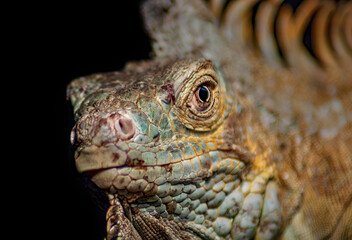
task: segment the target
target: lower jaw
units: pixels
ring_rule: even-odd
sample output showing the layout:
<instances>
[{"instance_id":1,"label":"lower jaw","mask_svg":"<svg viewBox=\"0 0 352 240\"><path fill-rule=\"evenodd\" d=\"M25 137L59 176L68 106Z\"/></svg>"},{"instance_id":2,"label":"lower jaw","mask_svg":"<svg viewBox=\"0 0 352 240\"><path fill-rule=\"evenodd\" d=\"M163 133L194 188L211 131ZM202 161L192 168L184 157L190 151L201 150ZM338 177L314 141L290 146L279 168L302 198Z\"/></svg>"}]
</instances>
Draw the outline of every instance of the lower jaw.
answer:
<instances>
[{"instance_id":1,"label":"lower jaw","mask_svg":"<svg viewBox=\"0 0 352 240\"><path fill-rule=\"evenodd\" d=\"M210 235L215 234L220 237L231 235L234 239L241 238L251 238L257 235L273 237L276 235L280 226L281 215L280 208L277 198L278 188L275 182L270 180L265 176L259 175L250 181L240 178L236 175L229 176L223 173L212 175L212 178L195 182L172 183L166 182L158 187L158 191L148 196L147 192L139 192L133 193L129 192L125 189L121 190L117 189L110 191L109 195L122 201L127 200L129 208L136 209L143 215L158 218L163 218L175 222L187 224L203 231L207 231Z\"/></svg>"}]
</instances>

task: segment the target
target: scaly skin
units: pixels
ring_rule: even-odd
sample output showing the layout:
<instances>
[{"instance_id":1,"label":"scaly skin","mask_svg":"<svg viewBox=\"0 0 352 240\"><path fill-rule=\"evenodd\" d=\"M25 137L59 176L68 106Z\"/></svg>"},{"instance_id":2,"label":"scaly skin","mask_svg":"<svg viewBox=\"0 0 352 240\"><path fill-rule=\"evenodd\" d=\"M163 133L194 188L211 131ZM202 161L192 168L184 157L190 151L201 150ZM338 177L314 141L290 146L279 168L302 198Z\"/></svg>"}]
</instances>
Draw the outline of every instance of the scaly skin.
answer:
<instances>
[{"instance_id":1,"label":"scaly skin","mask_svg":"<svg viewBox=\"0 0 352 240\"><path fill-rule=\"evenodd\" d=\"M245 138L247 129L239 125L235 128L234 123L245 124L237 120L245 117L246 113L241 113L240 106L221 73L210 61L186 59L164 64L153 62L143 62L140 66L140 73L126 71L119 73L97 74L73 81L69 88L77 119L72 136L72 142L78 146L75 156L78 171L90 174L94 183L99 187L106 190L112 199L113 209L125 202L124 211L132 212L128 219L121 220L123 212L121 206L117 219L109 219L108 236L133 236L138 233L143 239L154 239L158 237L165 239L219 239L230 235L234 237L244 236L248 237L256 235L275 236L281 223L281 212L277 197L277 185L270 180L273 176L273 170L264 158L265 152L255 156L251 151L253 146L249 138ZM208 107L202 111L195 108L198 86L208 86L211 92ZM133 133L126 137L122 128L121 123L132 129ZM120 228L122 220L131 227ZM161 226L153 230L149 223ZM264 194L266 187L271 195ZM108 216L114 210L109 209Z\"/></svg>"},{"instance_id":2,"label":"scaly skin","mask_svg":"<svg viewBox=\"0 0 352 240\"><path fill-rule=\"evenodd\" d=\"M120 72L97 74L74 80L68 87L68 93L74 108L76 123L72 131L71 140L76 147L75 158L78 171L88 175L95 184L106 192L110 205L107 214L107 239L217 239L351 239L352 200L352 154L351 150L352 102L352 73L345 68L347 56L339 68L318 69L307 61L295 39L288 39L289 34L278 35L293 70L278 66L273 67L242 45L248 43L248 31L240 41L231 29L232 21L242 28L250 15L235 11L252 8L256 1L239 1L235 4L228 4L223 23L215 25L216 9L211 12L200 0L146 1L142 7L147 29L153 40L155 59L129 64ZM258 44L270 63L275 62L273 50L265 37L265 32L258 30L265 39L257 38ZM279 1L267 1L258 8L257 26L264 25L266 4L278 5ZM279 14L282 26L293 26L286 16L293 16L284 8ZM329 58L325 50L317 51L329 63ZM315 2L308 1L310 5L305 9L313 9ZM303 28L297 28L296 35L301 36ZM302 15L297 22L304 23Z\"/></svg>"}]
</instances>

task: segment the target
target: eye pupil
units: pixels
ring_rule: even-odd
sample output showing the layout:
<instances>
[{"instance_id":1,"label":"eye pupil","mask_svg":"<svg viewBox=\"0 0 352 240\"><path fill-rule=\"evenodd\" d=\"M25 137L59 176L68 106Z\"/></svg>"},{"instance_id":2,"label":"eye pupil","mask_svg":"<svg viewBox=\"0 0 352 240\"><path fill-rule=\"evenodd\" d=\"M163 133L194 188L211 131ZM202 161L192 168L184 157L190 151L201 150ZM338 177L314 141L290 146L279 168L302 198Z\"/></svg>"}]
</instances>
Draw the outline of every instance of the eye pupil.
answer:
<instances>
[{"instance_id":1,"label":"eye pupil","mask_svg":"<svg viewBox=\"0 0 352 240\"><path fill-rule=\"evenodd\" d=\"M200 86L198 93L199 100L202 100L200 101L205 102L209 100L210 94L210 93L207 87L203 86Z\"/></svg>"}]
</instances>

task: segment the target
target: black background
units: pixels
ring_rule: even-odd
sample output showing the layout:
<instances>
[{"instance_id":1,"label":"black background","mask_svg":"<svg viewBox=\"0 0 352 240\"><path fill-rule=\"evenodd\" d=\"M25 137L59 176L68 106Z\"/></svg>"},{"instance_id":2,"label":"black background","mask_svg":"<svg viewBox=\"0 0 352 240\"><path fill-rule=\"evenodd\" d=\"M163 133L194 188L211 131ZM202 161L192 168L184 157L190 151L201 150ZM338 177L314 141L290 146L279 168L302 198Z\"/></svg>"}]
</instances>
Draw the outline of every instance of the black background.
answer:
<instances>
[{"instance_id":1,"label":"black background","mask_svg":"<svg viewBox=\"0 0 352 240\"><path fill-rule=\"evenodd\" d=\"M40 103L50 105L54 96L55 107L46 108L47 112L43 113L43 119L54 118L55 122L51 120L48 128L55 130L55 146L49 148L48 156L54 156L54 158L44 159L46 168L42 169L47 175L41 183L48 184L51 188L44 188L39 206L44 209L43 216L40 222L40 227L34 230L35 234L46 236L50 239L103 239L105 234L104 217L100 215L87 193L83 190L73 162L72 151L69 141L69 134L73 125L72 108L70 104L66 99L66 87L72 79L94 73L121 70L127 61L146 59L150 58L151 44L144 28L140 14L139 1L117 1L110 5L84 3L84 5L62 5L47 9L43 9L44 15L39 21L43 24L48 18L51 22L46 26L42 25L41 40L35 44L43 50L40 69L45 68L41 73L43 77L40 91L49 96ZM53 141L52 136L44 141ZM44 134L48 131L53 131L43 129Z\"/></svg>"}]
</instances>

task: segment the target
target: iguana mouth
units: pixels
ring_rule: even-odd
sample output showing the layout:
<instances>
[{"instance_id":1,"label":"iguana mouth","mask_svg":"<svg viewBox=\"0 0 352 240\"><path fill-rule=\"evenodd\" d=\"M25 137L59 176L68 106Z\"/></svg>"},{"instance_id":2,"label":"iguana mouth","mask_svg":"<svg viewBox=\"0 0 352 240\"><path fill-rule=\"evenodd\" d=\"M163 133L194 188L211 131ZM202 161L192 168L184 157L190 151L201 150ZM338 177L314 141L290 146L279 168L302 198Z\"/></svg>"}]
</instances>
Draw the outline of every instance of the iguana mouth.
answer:
<instances>
[{"instance_id":1,"label":"iguana mouth","mask_svg":"<svg viewBox=\"0 0 352 240\"><path fill-rule=\"evenodd\" d=\"M117 165L118 161L111 161L111 165L107 162L101 162L101 164L96 164L98 160L93 161L94 155L90 154L88 159L79 158L76 162L81 172L91 177L92 181L97 184L100 188L113 192L124 190L135 192L149 192L152 187L157 187L165 183L176 184L183 183L198 182L210 177L214 174L218 174L222 173L235 176L236 175L240 176L245 168L245 163L238 159L229 157L223 158L219 157L223 155L226 156L225 152L215 150L187 158L183 157L172 162L155 165L145 165L143 159L126 160L124 165ZM94 157L101 157L105 160L110 158L101 156L101 151ZM115 155L105 152L109 156ZM104 167L97 167L102 164Z\"/></svg>"}]
</instances>

